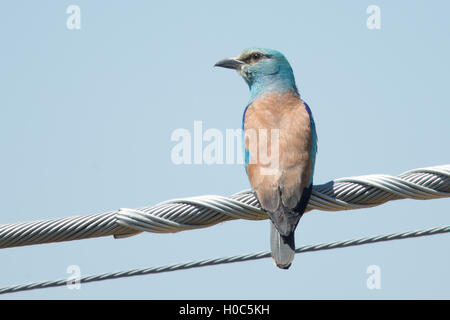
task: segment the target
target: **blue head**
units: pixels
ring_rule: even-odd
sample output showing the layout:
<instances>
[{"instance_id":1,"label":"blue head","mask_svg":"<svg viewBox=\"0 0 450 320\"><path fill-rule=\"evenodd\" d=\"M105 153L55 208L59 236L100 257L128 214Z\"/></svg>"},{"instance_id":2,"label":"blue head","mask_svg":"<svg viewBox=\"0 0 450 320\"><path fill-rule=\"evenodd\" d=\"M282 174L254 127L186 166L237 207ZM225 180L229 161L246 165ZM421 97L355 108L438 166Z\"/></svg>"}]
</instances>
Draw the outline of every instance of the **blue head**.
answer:
<instances>
[{"instance_id":1,"label":"blue head","mask_svg":"<svg viewBox=\"0 0 450 320\"><path fill-rule=\"evenodd\" d=\"M239 56L219 61L215 66L234 69L241 75L249 86L250 90L250 103L261 95L274 92L279 93L283 93L290 90L296 94L298 94L292 69L289 63L282 53L272 49L256 48L247 48Z\"/></svg>"}]
</instances>

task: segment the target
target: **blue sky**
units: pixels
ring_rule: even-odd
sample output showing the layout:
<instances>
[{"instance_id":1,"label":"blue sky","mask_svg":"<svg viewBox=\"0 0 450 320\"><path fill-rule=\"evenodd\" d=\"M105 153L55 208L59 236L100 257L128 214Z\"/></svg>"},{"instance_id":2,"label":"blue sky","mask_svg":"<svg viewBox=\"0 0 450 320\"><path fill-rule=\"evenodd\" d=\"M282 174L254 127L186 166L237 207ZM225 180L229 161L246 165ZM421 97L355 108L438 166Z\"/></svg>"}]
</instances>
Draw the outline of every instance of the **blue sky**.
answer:
<instances>
[{"instance_id":1,"label":"blue sky","mask_svg":"<svg viewBox=\"0 0 450 320\"><path fill-rule=\"evenodd\" d=\"M0 190L2 205L1 224L104 212L123 207L139 207L174 198L207 194L229 195L250 187L242 165L175 165L171 160L171 132L182 127L192 131L195 120L202 120L204 128L238 129L248 97L248 86L232 71L212 68L215 62L254 45L282 51L292 65L300 93L314 113L319 139L315 183L324 183L335 178L375 173L398 174L410 169L449 163L450 110L448 98L450 42L449 2L443 1L277 1L177 2L155 4L147 1L3 1L0 7L0 37L3 43L0 64ZM13 294L2 298L123 299L276 299L355 298L359 299L426 298L449 298L449 235L437 236L298 255L289 271L277 270L270 259L81 285L80 291L64 287ZM204 229L171 234L143 234L125 239L102 238L0 250L1 286L63 278L69 265L79 265L83 275L269 250L269 226L268 221L232 221ZM297 245L426 228L448 224L449 199L426 201L401 200L370 209L341 212L310 212L303 217L296 232ZM67 30L67 6L75 4L81 8L81 30ZM369 30L366 26L368 5L379 5L381 12L381 30ZM368 290L366 267L377 264L381 271L381 290Z\"/></svg>"}]
</instances>

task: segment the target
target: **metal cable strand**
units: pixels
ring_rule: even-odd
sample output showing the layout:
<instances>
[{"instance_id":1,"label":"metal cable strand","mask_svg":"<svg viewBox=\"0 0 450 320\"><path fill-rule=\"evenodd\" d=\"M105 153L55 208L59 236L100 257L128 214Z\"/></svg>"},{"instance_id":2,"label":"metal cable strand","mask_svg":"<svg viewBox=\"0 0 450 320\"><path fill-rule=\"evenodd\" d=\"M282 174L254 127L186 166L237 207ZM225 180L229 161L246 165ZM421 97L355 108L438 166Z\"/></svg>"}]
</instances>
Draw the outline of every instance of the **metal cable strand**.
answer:
<instances>
[{"instance_id":1,"label":"metal cable strand","mask_svg":"<svg viewBox=\"0 0 450 320\"><path fill-rule=\"evenodd\" d=\"M79 280L80 283L84 283L108 280L129 277L188 269L223 264L263 259L272 256L268 250L264 252L211 259L155 267L135 269L124 271L105 273L98 275L82 277ZM405 232L354 239L350 240L302 246L296 249L296 253L300 253L317 251L348 247L380 242L387 241L428 236L446 233L450 233L450 225L422 230ZM12 286L0 288L0 294L12 293L22 291L62 286L67 285L69 279L59 279L61 280L38 282L29 284Z\"/></svg>"},{"instance_id":2,"label":"metal cable strand","mask_svg":"<svg viewBox=\"0 0 450 320\"><path fill-rule=\"evenodd\" d=\"M113 211L106 213L96 214L85 216L77 216L51 220L46 220L6 225L0 225L0 248L4 248L51 242L67 241L120 234L132 232L135 232L118 224L116 216L117 211Z\"/></svg>"},{"instance_id":3,"label":"metal cable strand","mask_svg":"<svg viewBox=\"0 0 450 320\"><path fill-rule=\"evenodd\" d=\"M170 233L208 227L224 221L237 219L260 220L268 218L267 214L262 210L255 196L251 191L247 190L228 197L211 195L165 201L155 206L136 209L126 209L91 215L5 225L0 225L0 248L4 248L44 243L74 240L113 235L117 238L133 235L143 231L158 233ZM423 200L450 197L450 165L444 165L411 170L398 176L380 175L370 175L337 179L321 185L315 185L306 211L315 210L334 211L366 208L379 205L388 201L408 198Z\"/></svg>"},{"instance_id":4,"label":"metal cable strand","mask_svg":"<svg viewBox=\"0 0 450 320\"><path fill-rule=\"evenodd\" d=\"M388 201L408 198L423 200L450 197L450 165L444 165L408 171L396 177L385 175L370 175L338 179L321 185L315 185L306 211L315 210L333 211L366 208L382 204ZM238 219L260 220L268 218L266 213L262 210L253 192L249 190L235 194L228 198L219 196L203 196L181 199L175 199L161 203L153 207L138 209L120 209L117 216L119 224L135 230L159 233L179 232L179 231L206 227L229 220Z\"/></svg>"}]
</instances>

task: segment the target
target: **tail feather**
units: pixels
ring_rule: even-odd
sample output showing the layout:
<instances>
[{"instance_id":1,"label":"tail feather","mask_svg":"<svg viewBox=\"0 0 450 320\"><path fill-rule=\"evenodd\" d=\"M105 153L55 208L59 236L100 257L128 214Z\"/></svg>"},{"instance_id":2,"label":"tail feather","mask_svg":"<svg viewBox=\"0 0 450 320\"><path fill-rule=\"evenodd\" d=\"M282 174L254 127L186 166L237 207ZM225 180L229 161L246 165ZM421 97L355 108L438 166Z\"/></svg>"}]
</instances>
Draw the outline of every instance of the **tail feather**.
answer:
<instances>
[{"instance_id":1,"label":"tail feather","mask_svg":"<svg viewBox=\"0 0 450 320\"><path fill-rule=\"evenodd\" d=\"M294 260L295 252L294 232L287 236L281 235L277 229L272 221L270 221L271 229L271 254L274 261L277 266L282 269L288 269Z\"/></svg>"}]
</instances>

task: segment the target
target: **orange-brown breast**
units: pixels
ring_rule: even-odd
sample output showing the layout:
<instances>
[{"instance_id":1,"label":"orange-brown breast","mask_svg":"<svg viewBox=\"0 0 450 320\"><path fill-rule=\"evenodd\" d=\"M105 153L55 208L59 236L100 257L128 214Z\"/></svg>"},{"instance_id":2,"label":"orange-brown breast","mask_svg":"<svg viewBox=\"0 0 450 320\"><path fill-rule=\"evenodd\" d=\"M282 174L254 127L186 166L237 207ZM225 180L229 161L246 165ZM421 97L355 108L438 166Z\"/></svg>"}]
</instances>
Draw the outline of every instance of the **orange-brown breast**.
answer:
<instances>
[{"instance_id":1,"label":"orange-brown breast","mask_svg":"<svg viewBox=\"0 0 450 320\"><path fill-rule=\"evenodd\" d=\"M310 157L310 153L312 146L312 136L309 115L302 101L296 93L289 92L284 94L274 93L263 95L252 103L248 108L245 115L244 128L246 134L245 141L245 147L250 153L250 162L247 168L248 176L252 187L255 191L263 208L270 212L274 212L282 205L288 208L294 208L299 202L304 188L309 183L312 163ZM265 146L271 162L263 161L260 152ZM267 136L267 144L264 138L264 131ZM257 143L252 139L257 136Z\"/></svg>"}]
</instances>

